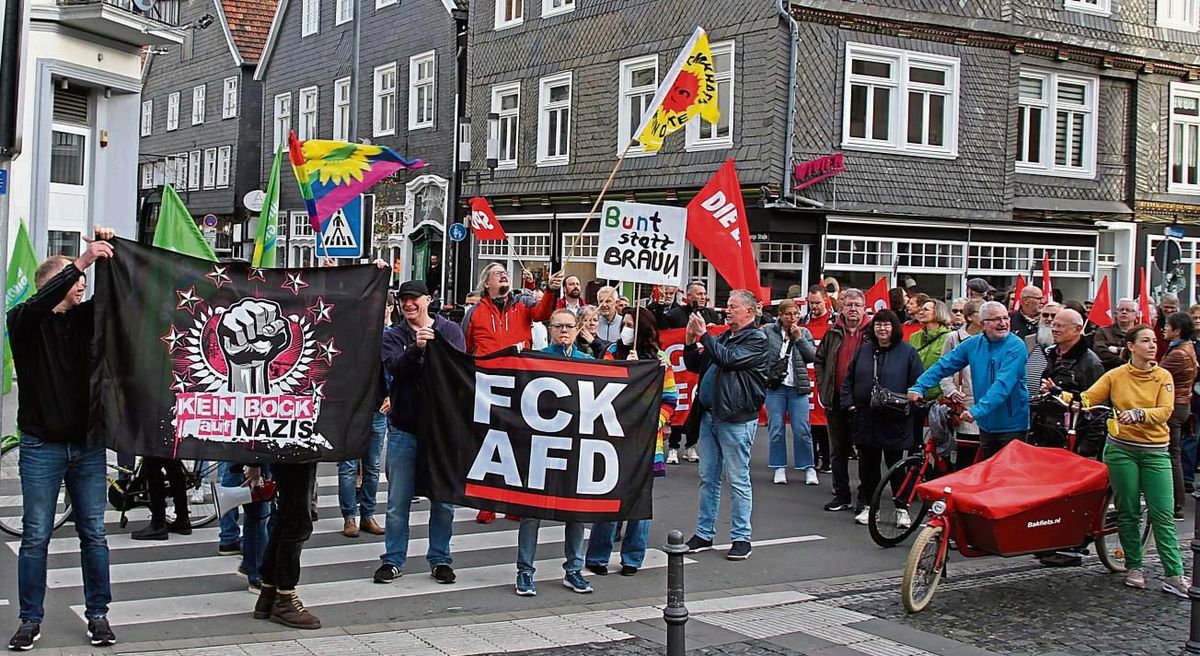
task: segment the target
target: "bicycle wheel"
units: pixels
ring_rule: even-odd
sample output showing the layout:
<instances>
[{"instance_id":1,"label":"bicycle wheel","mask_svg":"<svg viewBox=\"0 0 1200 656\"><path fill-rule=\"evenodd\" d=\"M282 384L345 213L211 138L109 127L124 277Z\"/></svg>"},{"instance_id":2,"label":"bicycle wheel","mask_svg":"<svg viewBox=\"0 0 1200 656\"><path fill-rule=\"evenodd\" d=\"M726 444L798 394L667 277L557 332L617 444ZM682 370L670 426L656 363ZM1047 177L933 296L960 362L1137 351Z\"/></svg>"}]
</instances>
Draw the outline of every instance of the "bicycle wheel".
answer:
<instances>
[{"instance_id":1,"label":"bicycle wheel","mask_svg":"<svg viewBox=\"0 0 1200 656\"><path fill-rule=\"evenodd\" d=\"M909 553L904 570L901 585L901 592L903 604L908 611L913 613L920 612L928 606L941 579L944 568L944 561L938 559L940 536L943 529L939 526L925 526L917 536Z\"/></svg>"},{"instance_id":2,"label":"bicycle wheel","mask_svg":"<svg viewBox=\"0 0 1200 656\"><path fill-rule=\"evenodd\" d=\"M916 492L916 487L927 477L929 466L923 474L924 455L913 455L899 461L888 470L873 493L870 504L868 525L870 534L875 543L886 548L896 546L920 527L928 509L924 501ZM893 493L892 480L895 484Z\"/></svg>"},{"instance_id":3,"label":"bicycle wheel","mask_svg":"<svg viewBox=\"0 0 1200 656\"><path fill-rule=\"evenodd\" d=\"M1120 543L1117 532L1107 535L1101 535L1094 540L1100 562L1112 573L1122 573L1127 571L1125 560L1125 552ZM1141 521L1142 532L1141 538L1143 553L1150 548L1152 540L1152 528L1149 522L1148 510L1143 504ZM1106 526L1116 526L1116 510L1111 508L1107 511Z\"/></svg>"},{"instance_id":4,"label":"bicycle wheel","mask_svg":"<svg viewBox=\"0 0 1200 656\"><path fill-rule=\"evenodd\" d=\"M12 536L20 537L23 532L22 518L23 514L22 496L19 465L20 449L18 443L8 443L0 453L0 530ZM70 504L64 481L57 499L53 521L53 528L56 529L66 522L70 514Z\"/></svg>"},{"instance_id":5,"label":"bicycle wheel","mask_svg":"<svg viewBox=\"0 0 1200 656\"><path fill-rule=\"evenodd\" d=\"M210 483L216 479L218 463L214 461L184 461L185 479L188 488L189 512L190 523L192 527L202 527L214 521L218 515L218 510Z\"/></svg>"}]
</instances>

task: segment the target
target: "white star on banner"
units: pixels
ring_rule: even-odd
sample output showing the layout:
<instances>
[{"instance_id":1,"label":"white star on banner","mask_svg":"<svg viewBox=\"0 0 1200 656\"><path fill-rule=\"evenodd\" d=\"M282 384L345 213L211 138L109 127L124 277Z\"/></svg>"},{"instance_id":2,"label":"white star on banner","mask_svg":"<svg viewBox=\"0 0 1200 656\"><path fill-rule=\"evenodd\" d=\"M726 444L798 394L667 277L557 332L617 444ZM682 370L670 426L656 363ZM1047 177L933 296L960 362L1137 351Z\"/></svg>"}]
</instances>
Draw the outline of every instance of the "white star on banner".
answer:
<instances>
[{"instance_id":1,"label":"white star on banner","mask_svg":"<svg viewBox=\"0 0 1200 656\"><path fill-rule=\"evenodd\" d=\"M228 266L214 265L211 273L205 275L205 277L213 281L217 289L219 289L226 284L232 284L232 279L226 273Z\"/></svg>"},{"instance_id":2,"label":"white star on banner","mask_svg":"<svg viewBox=\"0 0 1200 656\"><path fill-rule=\"evenodd\" d=\"M285 273L286 280L280 288L291 290L294 295L298 295L300 289L309 287L309 284L300 279L302 274L298 272L294 273Z\"/></svg>"},{"instance_id":3,"label":"white star on banner","mask_svg":"<svg viewBox=\"0 0 1200 656\"><path fill-rule=\"evenodd\" d=\"M178 331L175 325L171 324L167 334L159 338L168 346L168 353L172 355L186 336L187 333Z\"/></svg>"},{"instance_id":4,"label":"white star on banner","mask_svg":"<svg viewBox=\"0 0 1200 656\"><path fill-rule=\"evenodd\" d=\"M250 281L258 280L266 283L265 274L265 268L252 267L250 268L247 280Z\"/></svg>"},{"instance_id":5,"label":"white star on banner","mask_svg":"<svg viewBox=\"0 0 1200 656\"><path fill-rule=\"evenodd\" d=\"M179 301L177 305L177 309L186 309L190 314L194 314L197 305L204 300L196 295L194 284L187 290L177 290L177 294Z\"/></svg>"},{"instance_id":6,"label":"white star on banner","mask_svg":"<svg viewBox=\"0 0 1200 656\"><path fill-rule=\"evenodd\" d=\"M332 360L338 355L342 353L334 344L334 338L331 337L327 342L317 342L317 348L319 352L318 358L319 357L325 360L327 364L332 365Z\"/></svg>"},{"instance_id":7,"label":"white star on banner","mask_svg":"<svg viewBox=\"0 0 1200 656\"><path fill-rule=\"evenodd\" d=\"M331 312L335 304L324 303L322 296L318 296L316 304L307 308L308 312L312 314L314 318L314 325L323 322L331 322Z\"/></svg>"},{"instance_id":8,"label":"white star on banner","mask_svg":"<svg viewBox=\"0 0 1200 656\"><path fill-rule=\"evenodd\" d=\"M174 390L178 393L185 393L192 382L190 375L186 370L182 374L172 372L173 381L170 389Z\"/></svg>"}]
</instances>

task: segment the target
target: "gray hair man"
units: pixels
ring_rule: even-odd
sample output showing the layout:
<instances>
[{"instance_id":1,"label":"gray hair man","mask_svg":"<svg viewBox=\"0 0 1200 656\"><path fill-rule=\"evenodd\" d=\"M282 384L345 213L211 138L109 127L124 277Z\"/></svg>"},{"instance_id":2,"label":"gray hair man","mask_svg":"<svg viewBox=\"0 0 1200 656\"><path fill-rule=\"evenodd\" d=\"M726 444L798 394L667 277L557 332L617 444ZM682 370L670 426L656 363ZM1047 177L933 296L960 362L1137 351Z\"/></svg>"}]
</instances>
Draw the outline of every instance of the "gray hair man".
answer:
<instances>
[{"instance_id":1,"label":"gray hair man","mask_svg":"<svg viewBox=\"0 0 1200 656\"><path fill-rule=\"evenodd\" d=\"M1123 364L1126 360L1126 354L1124 348L1124 339L1127 332L1138 323L1138 305L1132 298L1121 298L1117 303L1115 310L1115 320L1114 325L1097 329L1093 338L1093 349L1106 370L1111 370Z\"/></svg>"},{"instance_id":2,"label":"gray hair man","mask_svg":"<svg viewBox=\"0 0 1200 656\"><path fill-rule=\"evenodd\" d=\"M832 512L852 508L848 460L852 449L849 411L840 404L841 391L853 356L862 345L866 308L866 300L863 291L849 287L840 292L841 314L826 333L817 350L814 363L820 401L824 406L831 453L830 458L833 480L833 499L825 504L824 509ZM859 498L869 497L871 490L865 494L858 494Z\"/></svg>"}]
</instances>

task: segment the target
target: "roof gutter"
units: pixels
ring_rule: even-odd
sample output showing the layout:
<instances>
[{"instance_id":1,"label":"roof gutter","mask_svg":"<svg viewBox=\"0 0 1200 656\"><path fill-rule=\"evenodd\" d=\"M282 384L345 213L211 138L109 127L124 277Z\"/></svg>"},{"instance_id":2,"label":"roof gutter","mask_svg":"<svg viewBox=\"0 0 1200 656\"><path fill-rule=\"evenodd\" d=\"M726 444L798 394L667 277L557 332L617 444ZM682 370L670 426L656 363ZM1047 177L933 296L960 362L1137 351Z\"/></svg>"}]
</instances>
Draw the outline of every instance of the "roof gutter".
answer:
<instances>
[{"instance_id":1,"label":"roof gutter","mask_svg":"<svg viewBox=\"0 0 1200 656\"><path fill-rule=\"evenodd\" d=\"M781 187L781 199L787 199L791 194L791 167L793 162L794 118L796 98L795 88L799 31L798 24L790 12L790 0L772 0L776 5L779 16L786 21L790 29L790 52L787 75L788 82L786 87L788 96L785 131L786 136L783 163L783 173Z\"/></svg>"}]
</instances>

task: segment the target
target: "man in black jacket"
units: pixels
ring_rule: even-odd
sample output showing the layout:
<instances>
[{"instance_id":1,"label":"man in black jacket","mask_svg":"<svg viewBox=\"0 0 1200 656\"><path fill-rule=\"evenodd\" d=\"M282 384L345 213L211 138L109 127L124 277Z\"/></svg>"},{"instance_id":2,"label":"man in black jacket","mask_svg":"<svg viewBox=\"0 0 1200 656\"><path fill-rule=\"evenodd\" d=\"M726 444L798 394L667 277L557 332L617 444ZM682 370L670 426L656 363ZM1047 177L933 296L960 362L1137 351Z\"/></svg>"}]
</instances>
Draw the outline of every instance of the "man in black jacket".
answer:
<instances>
[{"instance_id":1,"label":"man in black jacket","mask_svg":"<svg viewBox=\"0 0 1200 656\"><path fill-rule=\"evenodd\" d=\"M19 389L17 424L20 435L20 469L23 529L17 567L21 625L8 644L10 649L29 650L39 638L46 590L47 554L60 489L65 481L72 502L74 522L79 537L87 633L92 645L107 646L117 642L106 616L111 599L108 550L104 524L107 485L105 446L87 442L90 401L90 372L94 309L91 301L83 302L86 280L84 271L100 258L112 257L112 229L96 228L96 241L90 240L84 253L73 261L63 256L50 257L34 273L38 293L7 313L7 324Z\"/></svg>"},{"instance_id":2,"label":"man in black jacket","mask_svg":"<svg viewBox=\"0 0 1200 656\"><path fill-rule=\"evenodd\" d=\"M691 412L702 412L698 444L701 452L699 512L695 534L686 542L689 552L703 551L712 547L720 501L723 472L728 480L731 492L732 546L727 555L728 560L745 560L751 552L751 531L752 491L749 472L750 451L757 428L759 410L764 404L766 373L769 357L767 339L761 329L755 327L757 300L748 290L733 290L727 305L726 315L730 330L717 338L707 332L707 324L701 314L695 313L689 318L685 340L684 362L689 371L703 374Z\"/></svg>"},{"instance_id":3,"label":"man in black jacket","mask_svg":"<svg viewBox=\"0 0 1200 656\"><path fill-rule=\"evenodd\" d=\"M716 311L708 307L709 299L706 286L700 282L691 282L686 289L686 295L682 303L674 305L665 313L666 327L671 328L687 327L690 316L695 313L699 313L706 322L710 324L719 323L719 316Z\"/></svg>"},{"instance_id":4,"label":"man in black jacket","mask_svg":"<svg viewBox=\"0 0 1200 656\"><path fill-rule=\"evenodd\" d=\"M1043 392L1054 386L1078 396L1081 392L1090 388L1106 371L1097 354L1088 348L1082 337L1084 320L1075 310L1062 309L1056 315L1051 326L1054 344L1045 350L1046 365L1042 377ZM1029 442L1037 446L1060 447L1065 446L1069 426L1065 423L1063 406L1053 402L1043 402L1034 409L1031 417L1033 429L1029 436ZM1103 444L1106 428L1104 422L1091 422L1078 425L1076 452L1089 457L1095 457Z\"/></svg>"}]
</instances>

